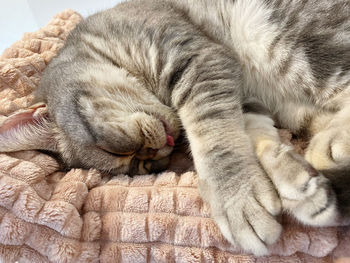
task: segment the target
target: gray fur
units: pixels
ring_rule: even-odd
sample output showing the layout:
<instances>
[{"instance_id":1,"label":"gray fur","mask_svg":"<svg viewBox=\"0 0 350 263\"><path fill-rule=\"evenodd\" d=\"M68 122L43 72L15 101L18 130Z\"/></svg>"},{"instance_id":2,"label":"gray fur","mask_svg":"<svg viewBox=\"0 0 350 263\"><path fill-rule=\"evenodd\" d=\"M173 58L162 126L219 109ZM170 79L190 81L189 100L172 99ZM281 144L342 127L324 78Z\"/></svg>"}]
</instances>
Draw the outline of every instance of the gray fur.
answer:
<instances>
[{"instance_id":1,"label":"gray fur","mask_svg":"<svg viewBox=\"0 0 350 263\"><path fill-rule=\"evenodd\" d=\"M69 166L92 167L108 172L136 174L162 170L166 165L172 148L167 143L167 137L178 138L181 125L186 132L200 180L200 190L204 199L210 204L213 216L227 240L257 254L266 254L266 245L276 241L282 229L274 217L284 208L305 223L313 225L331 225L339 220L334 194L327 179L290 148L280 142L273 120L261 113L269 113L280 126L298 133L307 126L313 138L306 154L307 160L317 168L328 169L350 157L350 146L343 146L338 126L346 119L350 82L349 66L350 56L350 5L348 1L308 0L194 0L134 0L88 17L75 28L58 54L46 69L37 92L37 101L46 102L53 127L52 131L57 141L56 149ZM256 114L242 111L252 101L258 101L251 109L265 108ZM332 161L326 155L327 148L334 149ZM330 142L321 145L319 141Z\"/></svg>"}]
</instances>

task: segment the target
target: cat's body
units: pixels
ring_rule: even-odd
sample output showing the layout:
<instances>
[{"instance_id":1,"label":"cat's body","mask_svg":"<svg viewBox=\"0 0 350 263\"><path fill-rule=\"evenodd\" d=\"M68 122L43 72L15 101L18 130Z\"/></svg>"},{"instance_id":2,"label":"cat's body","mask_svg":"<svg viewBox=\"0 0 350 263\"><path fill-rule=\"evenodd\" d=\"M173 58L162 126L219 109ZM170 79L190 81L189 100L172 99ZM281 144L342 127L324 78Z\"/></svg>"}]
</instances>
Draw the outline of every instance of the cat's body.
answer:
<instances>
[{"instance_id":1,"label":"cat's body","mask_svg":"<svg viewBox=\"0 0 350 263\"><path fill-rule=\"evenodd\" d=\"M278 0L238 1L196 1L189 4L187 0L176 0L175 2L186 10L191 18L200 28L205 30L212 38L224 44L236 54L243 70L244 82L244 96L248 98L255 97L264 104L279 122L281 126L297 132L309 125L310 118L320 111L333 111L343 107L346 103L344 92L349 86L349 79L350 59L349 48L350 44L349 19L350 10L348 1L303 1L299 0L289 1Z\"/></svg>"},{"instance_id":2,"label":"cat's body","mask_svg":"<svg viewBox=\"0 0 350 263\"><path fill-rule=\"evenodd\" d=\"M308 126L313 138L305 156L316 168L329 169L350 158L350 143L340 135L340 128L350 117L347 106L350 86L350 5L348 1L282 0L202 0L198 1L176 0L145 0L123 3L114 8L91 16L77 26L58 55L49 65L42 79L36 99L47 103L51 121L45 128L52 131L50 136L41 136L39 140L56 141L51 150L58 151L69 166L92 167L116 173L141 173L163 169L166 165L173 142L178 136L182 125L187 135L200 181L202 196L210 203L213 216L226 238L257 254L266 253L265 244L274 243L282 229L274 217L280 212L281 206L305 223L316 225L329 225L337 223L339 218L335 197L327 180L291 149L281 143L271 118L253 113L243 114L242 105L257 101L266 108L280 126L299 133ZM34 147L25 136L16 135L16 144L7 143L7 151ZM6 139L17 122L9 120L2 130ZM256 160L256 155L269 176L267 177Z\"/></svg>"}]
</instances>

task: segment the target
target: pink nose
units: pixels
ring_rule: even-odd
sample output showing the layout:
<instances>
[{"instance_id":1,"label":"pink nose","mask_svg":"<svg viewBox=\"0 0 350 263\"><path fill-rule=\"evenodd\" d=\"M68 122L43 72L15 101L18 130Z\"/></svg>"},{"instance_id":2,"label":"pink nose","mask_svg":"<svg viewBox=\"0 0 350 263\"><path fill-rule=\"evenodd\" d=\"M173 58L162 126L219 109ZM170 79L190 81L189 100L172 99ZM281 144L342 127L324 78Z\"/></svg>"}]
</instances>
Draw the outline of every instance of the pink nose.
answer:
<instances>
[{"instance_id":1,"label":"pink nose","mask_svg":"<svg viewBox=\"0 0 350 263\"><path fill-rule=\"evenodd\" d=\"M167 134L166 137L167 141L167 145L173 147L175 145L174 140L174 138L170 135Z\"/></svg>"}]
</instances>

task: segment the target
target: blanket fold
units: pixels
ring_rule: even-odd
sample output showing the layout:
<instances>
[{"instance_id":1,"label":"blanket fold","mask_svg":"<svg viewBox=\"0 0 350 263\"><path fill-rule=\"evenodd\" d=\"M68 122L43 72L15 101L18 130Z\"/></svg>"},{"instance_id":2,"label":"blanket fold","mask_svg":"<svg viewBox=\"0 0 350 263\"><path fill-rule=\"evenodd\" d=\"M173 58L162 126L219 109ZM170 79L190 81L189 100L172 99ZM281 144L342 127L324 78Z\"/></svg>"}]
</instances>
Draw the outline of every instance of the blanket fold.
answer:
<instances>
[{"instance_id":1,"label":"blanket fold","mask_svg":"<svg viewBox=\"0 0 350 263\"><path fill-rule=\"evenodd\" d=\"M333 258L350 256L350 229L346 227L311 228L302 226L286 215L281 218L284 228L283 234L280 240L268 249L272 255L258 258L244 253L238 247L230 245L223 237L215 223L210 217L210 210L207 204L203 202L197 190L198 178L195 172L189 171L183 173L168 171L158 174L131 177L124 175L109 177L94 170L73 169L69 171L62 171L54 157L35 151L23 151L21 152L0 154L0 262L180 262L255 262L259 263L278 262L333 262ZM68 34L81 19L80 15L70 9L56 15L48 25L33 33L26 33L21 40L15 43L0 56L0 122L16 110L27 107L31 104L33 98L32 94L38 84L42 71L62 46ZM176 167L188 167L188 160L178 158ZM284 136L289 140L289 134L285 131Z\"/></svg>"}]
</instances>

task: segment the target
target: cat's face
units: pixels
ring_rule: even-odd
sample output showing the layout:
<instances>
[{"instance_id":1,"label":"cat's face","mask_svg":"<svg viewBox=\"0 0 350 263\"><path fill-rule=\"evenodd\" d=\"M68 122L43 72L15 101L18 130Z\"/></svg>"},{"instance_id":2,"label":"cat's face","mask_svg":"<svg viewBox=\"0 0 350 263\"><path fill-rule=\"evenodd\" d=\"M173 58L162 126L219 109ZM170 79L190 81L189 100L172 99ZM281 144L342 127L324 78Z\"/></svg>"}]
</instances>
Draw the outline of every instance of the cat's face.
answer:
<instances>
[{"instance_id":1,"label":"cat's face","mask_svg":"<svg viewBox=\"0 0 350 263\"><path fill-rule=\"evenodd\" d=\"M125 173L130 175L151 173L163 170L167 167L174 143L179 134L175 118L167 113L155 108L148 111L124 112L123 116L119 116L118 121L109 122L114 118L110 118L103 123L96 121L91 124L88 115L84 115L83 126L76 123L74 132L70 132L65 126L63 128L50 118L46 104L40 103L30 108L16 113L5 120L0 126L0 145L1 151L12 151L30 149L44 149L59 153L64 162L70 167L95 168L113 174ZM65 125L72 125L69 121Z\"/></svg>"},{"instance_id":2,"label":"cat's face","mask_svg":"<svg viewBox=\"0 0 350 263\"><path fill-rule=\"evenodd\" d=\"M43 75L36 96L37 101L45 101L46 103L39 102L28 109L20 111L7 118L0 126L0 151L4 152L31 149L42 149L57 152L68 167L89 168L94 168L114 174L122 173L131 175L157 172L166 168L176 139L179 135L179 128L180 124L177 116L171 108L166 106L152 93L143 87L141 83L124 69L113 67L107 64L100 64L96 63L89 63L85 69L70 75L66 78L61 77L56 69L50 70Z\"/></svg>"},{"instance_id":3,"label":"cat's face","mask_svg":"<svg viewBox=\"0 0 350 263\"><path fill-rule=\"evenodd\" d=\"M71 134L67 136L66 132L57 127L57 149L66 163L72 167L84 167L88 168L93 167L114 174L125 173L130 175L157 172L163 170L167 167L169 160L169 156L172 151L174 144L174 136L177 137L178 133L173 131L165 121L154 115L143 112L135 112L133 113L124 113L123 117L114 122L108 121L91 125L88 123L84 123L90 136L85 138Z\"/></svg>"}]
</instances>

